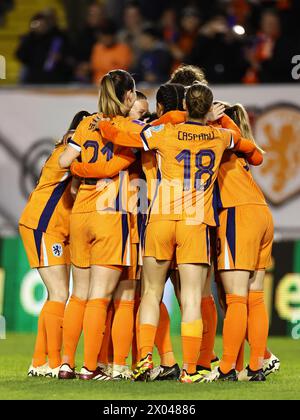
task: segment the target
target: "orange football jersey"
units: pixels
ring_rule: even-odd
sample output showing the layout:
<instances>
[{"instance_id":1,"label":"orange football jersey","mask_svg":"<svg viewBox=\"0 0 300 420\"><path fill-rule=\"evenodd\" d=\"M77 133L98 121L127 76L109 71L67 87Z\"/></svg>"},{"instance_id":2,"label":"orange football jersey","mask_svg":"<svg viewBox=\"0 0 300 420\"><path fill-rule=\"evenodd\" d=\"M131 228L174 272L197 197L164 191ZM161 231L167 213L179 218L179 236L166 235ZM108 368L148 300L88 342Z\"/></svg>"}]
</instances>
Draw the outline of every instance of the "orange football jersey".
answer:
<instances>
[{"instance_id":1,"label":"orange football jersey","mask_svg":"<svg viewBox=\"0 0 300 420\"><path fill-rule=\"evenodd\" d=\"M217 215L213 205L213 191L223 153L227 149L232 148L239 138L234 139L233 132L193 122L188 122L174 126L170 124L153 127L147 126L140 132L141 139L135 134L126 130L121 130L114 125L107 123L100 123L101 133L120 145L138 147L143 147L146 151L155 149L157 158L158 172L156 186L151 186L151 189L155 188L154 197L151 204L150 214L150 221L159 220L188 220L198 223L205 223L212 226L217 225ZM130 134L126 139L125 133Z\"/></svg>"},{"instance_id":2,"label":"orange football jersey","mask_svg":"<svg viewBox=\"0 0 300 420\"><path fill-rule=\"evenodd\" d=\"M254 204L267 205L264 195L254 180L251 173L249 164L243 155L244 154L232 152L225 152L223 156L219 170L218 180L215 193L217 197L218 207L219 209L233 207L246 204ZM218 126L218 122L213 125L219 127L224 123L233 130L239 132L239 129L229 117L225 116Z\"/></svg>"},{"instance_id":3,"label":"orange football jersey","mask_svg":"<svg viewBox=\"0 0 300 420\"><path fill-rule=\"evenodd\" d=\"M254 204L267 205L264 195L256 183L250 171L250 168L247 162L243 156L232 152L226 152L222 159L219 171L217 187L219 199L218 204L219 208L225 208L234 207L247 204Z\"/></svg>"},{"instance_id":4,"label":"orange football jersey","mask_svg":"<svg viewBox=\"0 0 300 420\"><path fill-rule=\"evenodd\" d=\"M80 123L69 144L81 153L81 161L84 163L95 163L103 167L108 166L112 172L115 164L118 172L120 168L120 155L126 155L124 148L117 146L103 138L99 132L94 130L92 122L94 117L92 116L86 118ZM118 210L116 211L126 210L127 203L122 201L123 192L126 188L126 183L128 183L128 172L124 171L121 176L115 176L110 179L103 182L103 186L99 188L94 185L81 184L73 209L73 213L82 213L106 210ZM132 127L131 119L122 117L115 117L112 121L125 130ZM135 125L137 132L141 131L139 124ZM128 167L128 159L123 166ZM134 155L132 159L134 162Z\"/></svg>"},{"instance_id":5,"label":"orange football jersey","mask_svg":"<svg viewBox=\"0 0 300 420\"><path fill-rule=\"evenodd\" d=\"M71 181L72 177L70 171L59 167L59 157L65 149L66 145L61 145L56 147L44 166L42 170L40 178L36 187L30 196L27 204L20 218L19 224L27 227L45 232L63 240L69 236L69 219L73 204L73 200L70 193Z\"/></svg>"}]
</instances>

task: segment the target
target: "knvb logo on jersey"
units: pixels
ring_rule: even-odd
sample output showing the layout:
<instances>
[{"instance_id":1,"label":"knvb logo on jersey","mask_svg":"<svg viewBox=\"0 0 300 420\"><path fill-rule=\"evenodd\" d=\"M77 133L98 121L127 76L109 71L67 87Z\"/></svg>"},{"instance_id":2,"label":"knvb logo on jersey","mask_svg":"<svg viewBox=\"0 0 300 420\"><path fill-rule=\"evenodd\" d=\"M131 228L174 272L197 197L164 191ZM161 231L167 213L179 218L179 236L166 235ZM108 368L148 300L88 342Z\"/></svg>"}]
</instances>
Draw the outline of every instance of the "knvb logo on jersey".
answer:
<instances>
[{"instance_id":1,"label":"knvb logo on jersey","mask_svg":"<svg viewBox=\"0 0 300 420\"><path fill-rule=\"evenodd\" d=\"M6 60L4 56L0 55L0 79L4 80L5 78L6 80Z\"/></svg>"},{"instance_id":2,"label":"knvb logo on jersey","mask_svg":"<svg viewBox=\"0 0 300 420\"><path fill-rule=\"evenodd\" d=\"M288 199L297 196L300 192L300 109L293 105L283 104L267 109L258 116L255 123L255 137L266 153L264 156L264 164L256 168L254 172L257 176L259 183L270 202L274 205L283 205Z\"/></svg>"}]
</instances>

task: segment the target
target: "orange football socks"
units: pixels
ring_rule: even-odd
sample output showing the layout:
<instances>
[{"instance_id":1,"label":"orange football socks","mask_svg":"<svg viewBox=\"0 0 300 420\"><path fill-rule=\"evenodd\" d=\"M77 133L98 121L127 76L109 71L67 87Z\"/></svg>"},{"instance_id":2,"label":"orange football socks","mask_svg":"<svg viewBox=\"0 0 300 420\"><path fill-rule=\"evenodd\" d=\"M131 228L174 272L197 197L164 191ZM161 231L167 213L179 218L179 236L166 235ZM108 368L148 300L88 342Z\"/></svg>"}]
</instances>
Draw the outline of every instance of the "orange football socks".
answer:
<instances>
[{"instance_id":1,"label":"orange football socks","mask_svg":"<svg viewBox=\"0 0 300 420\"><path fill-rule=\"evenodd\" d=\"M134 322L134 300L128 301L117 300L114 302L115 312L112 327L112 338L114 353L114 364L119 365L126 365L126 361L128 357L132 343Z\"/></svg>"},{"instance_id":2,"label":"orange football socks","mask_svg":"<svg viewBox=\"0 0 300 420\"><path fill-rule=\"evenodd\" d=\"M176 361L174 356L172 344L171 340L170 327L170 319L168 311L163 301L160 305L160 317L155 339L155 344L157 348L160 355L161 361L161 365L170 367L175 365Z\"/></svg>"},{"instance_id":3,"label":"orange football socks","mask_svg":"<svg viewBox=\"0 0 300 420\"><path fill-rule=\"evenodd\" d=\"M202 343L201 347L200 356L198 360L197 365L205 368L210 370L211 361L216 358L214 351L215 338L216 334L218 318L214 299L213 295L202 299L201 305L201 309L203 324L203 332Z\"/></svg>"},{"instance_id":4,"label":"orange football socks","mask_svg":"<svg viewBox=\"0 0 300 420\"><path fill-rule=\"evenodd\" d=\"M33 366L36 367L43 366L47 361L47 338L45 322L45 308L47 304L47 301L40 314L38 322L38 330L35 343L35 347L33 357Z\"/></svg>"},{"instance_id":5,"label":"orange football socks","mask_svg":"<svg viewBox=\"0 0 300 420\"><path fill-rule=\"evenodd\" d=\"M223 328L223 356L220 365L221 371L225 374L235 368L238 355L242 344L245 339L247 327L247 297L228 294L226 296L226 300L228 308L227 310Z\"/></svg>"},{"instance_id":6,"label":"orange football socks","mask_svg":"<svg viewBox=\"0 0 300 420\"><path fill-rule=\"evenodd\" d=\"M141 299L139 295L135 295L134 315L134 327L133 331L132 348L131 353L132 351L132 370L134 370L136 366L138 361L140 360L139 356L138 343L138 327L139 329L138 320L138 312L140 304Z\"/></svg>"},{"instance_id":7,"label":"orange football socks","mask_svg":"<svg viewBox=\"0 0 300 420\"><path fill-rule=\"evenodd\" d=\"M244 360L245 344L245 340L244 340L241 346L237 359L236 365L236 369L239 373L240 372L244 369Z\"/></svg>"},{"instance_id":8,"label":"orange football socks","mask_svg":"<svg viewBox=\"0 0 300 420\"><path fill-rule=\"evenodd\" d=\"M153 351L154 344L157 328L157 327L153 325L149 324L143 324L139 326L139 340L138 338L140 353L140 358L145 358L150 352L152 355Z\"/></svg>"},{"instance_id":9,"label":"orange football socks","mask_svg":"<svg viewBox=\"0 0 300 420\"><path fill-rule=\"evenodd\" d=\"M187 366L187 373L191 374L196 372L196 367L200 352L202 338L203 332L203 323L201 319L186 323L182 322L181 325L182 347L183 355L183 364Z\"/></svg>"},{"instance_id":10,"label":"orange football socks","mask_svg":"<svg viewBox=\"0 0 300 420\"><path fill-rule=\"evenodd\" d=\"M271 358L272 354L267 347L265 350L264 357L265 361L266 360Z\"/></svg>"},{"instance_id":11,"label":"orange football socks","mask_svg":"<svg viewBox=\"0 0 300 420\"><path fill-rule=\"evenodd\" d=\"M92 299L87 302L85 310L83 322L84 342L84 365L88 370L93 371L96 369L98 356L101 348L104 334L107 315L107 308L110 301L107 299Z\"/></svg>"},{"instance_id":12,"label":"orange football socks","mask_svg":"<svg viewBox=\"0 0 300 420\"><path fill-rule=\"evenodd\" d=\"M249 293L248 300L248 336L250 348L250 361L249 366L251 370L256 371L262 368L264 359L265 352L267 345L268 334L269 324L268 316L266 308L264 301L264 291L253 291Z\"/></svg>"},{"instance_id":13,"label":"orange football socks","mask_svg":"<svg viewBox=\"0 0 300 420\"><path fill-rule=\"evenodd\" d=\"M61 351L63 335L63 320L65 308L65 303L60 302L48 301L44 308L44 320L46 329L47 339L48 359L50 368L54 369L61 365Z\"/></svg>"},{"instance_id":14,"label":"orange football socks","mask_svg":"<svg viewBox=\"0 0 300 420\"><path fill-rule=\"evenodd\" d=\"M103 338L102 344L98 358L98 364L106 365L112 361L108 359L113 359L113 355L110 355L111 339L111 329L113 320L114 312L114 307L112 303L111 303L108 308L106 321L104 337Z\"/></svg>"},{"instance_id":15,"label":"orange football socks","mask_svg":"<svg viewBox=\"0 0 300 420\"><path fill-rule=\"evenodd\" d=\"M77 347L81 334L83 326L83 321L85 309L87 301L86 300L82 300L73 295L72 295L66 308L64 317L63 326L63 341L64 349L63 358L62 362L69 364L71 368L75 368L75 356Z\"/></svg>"}]
</instances>

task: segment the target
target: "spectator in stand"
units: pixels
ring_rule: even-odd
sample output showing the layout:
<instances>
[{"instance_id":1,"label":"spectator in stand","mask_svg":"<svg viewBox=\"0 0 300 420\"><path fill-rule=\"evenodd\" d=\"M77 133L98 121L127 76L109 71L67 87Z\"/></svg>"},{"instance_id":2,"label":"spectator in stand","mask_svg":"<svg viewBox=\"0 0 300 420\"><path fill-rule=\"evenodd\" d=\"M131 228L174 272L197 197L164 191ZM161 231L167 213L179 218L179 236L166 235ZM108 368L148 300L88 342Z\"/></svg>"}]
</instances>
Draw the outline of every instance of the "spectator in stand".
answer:
<instances>
[{"instance_id":1,"label":"spectator in stand","mask_svg":"<svg viewBox=\"0 0 300 420\"><path fill-rule=\"evenodd\" d=\"M99 34L98 41L92 49L91 62L92 78L94 83L98 84L106 73L114 69L120 69L127 70L131 67L133 54L129 46L123 43L118 42L117 37L117 30L113 22L110 22Z\"/></svg>"},{"instance_id":2,"label":"spectator in stand","mask_svg":"<svg viewBox=\"0 0 300 420\"><path fill-rule=\"evenodd\" d=\"M194 64L203 68L208 79L209 83L240 83L246 68L246 63L243 57L243 46L241 37L237 36L230 27L225 16L221 15L217 15L203 26L200 34L197 39L192 52L186 61L190 64Z\"/></svg>"},{"instance_id":3,"label":"spectator in stand","mask_svg":"<svg viewBox=\"0 0 300 420\"><path fill-rule=\"evenodd\" d=\"M92 50L98 39L99 33L107 27L107 20L103 6L97 3L93 3L88 7L85 19L85 24L81 32L76 36L72 50L73 50L74 68L74 73L73 77L76 82L89 83L91 80L91 72L90 63Z\"/></svg>"},{"instance_id":4,"label":"spectator in stand","mask_svg":"<svg viewBox=\"0 0 300 420\"><path fill-rule=\"evenodd\" d=\"M5 17L6 13L14 7L14 0L0 0L0 27L5 21Z\"/></svg>"},{"instance_id":5,"label":"spectator in stand","mask_svg":"<svg viewBox=\"0 0 300 420\"><path fill-rule=\"evenodd\" d=\"M66 60L68 56L68 45L64 34L52 26L47 14L39 13L32 18L30 24L30 29L29 33L23 36L17 49L16 56L24 66L21 78L22 82L28 84L57 84L69 82L70 77L70 70Z\"/></svg>"},{"instance_id":6,"label":"spectator in stand","mask_svg":"<svg viewBox=\"0 0 300 420\"><path fill-rule=\"evenodd\" d=\"M133 53L133 65L135 65L139 57L141 52L139 46L138 40L142 32L143 24L143 19L140 8L137 2L129 2L126 6L124 10L123 21L123 29L119 32L118 37L120 42L128 45L131 49Z\"/></svg>"},{"instance_id":7,"label":"spectator in stand","mask_svg":"<svg viewBox=\"0 0 300 420\"><path fill-rule=\"evenodd\" d=\"M184 61L186 57L190 55L194 47L197 38L199 34L200 26L200 15L197 9L192 7L188 7L182 11L182 15L180 23L180 32L179 37L177 43L172 45L171 50L174 58L177 65Z\"/></svg>"},{"instance_id":8,"label":"spectator in stand","mask_svg":"<svg viewBox=\"0 0 300 420\"><path fill-rule=\"evenodd\" d=\"M160 22L160 30L162 34L163 38L163 39L167 44L172 45L177 43L179 38L179 31L177 23L177 14L175 9L173 8L167 8L163 13Z\"/></svg>"},{"instance_id":9,"label":"spectator in stand","mask_svg":"<svg viewBox=\"0 0 300 420\"><path fill-rule=\"evenodd\" d=\"M260 28L254 41L251 47L247 49L246 55L249 65L243 80L246 83L277 83L292 82L291 71L291 58L299 52L299 40L294 39L286 35L282 30L280 18L276 10L271 9L263 12L261 19Z\"/></svg>"},{"instance_id":10,"label":"spectator in stand","mask_svg":"<svg viewBox=\"0 0 300 420\"><path fill-rule=\"evenodd\" d=\"M162 42L158 32L153 26L147 25L143 30L139 40L140 46L142 52L136 66L133 70L135 75L135 79L140 82L144 81L151 84L159 84L164 82L169 77L173 59L165 43Z\"/></svg>"}]
</instances>

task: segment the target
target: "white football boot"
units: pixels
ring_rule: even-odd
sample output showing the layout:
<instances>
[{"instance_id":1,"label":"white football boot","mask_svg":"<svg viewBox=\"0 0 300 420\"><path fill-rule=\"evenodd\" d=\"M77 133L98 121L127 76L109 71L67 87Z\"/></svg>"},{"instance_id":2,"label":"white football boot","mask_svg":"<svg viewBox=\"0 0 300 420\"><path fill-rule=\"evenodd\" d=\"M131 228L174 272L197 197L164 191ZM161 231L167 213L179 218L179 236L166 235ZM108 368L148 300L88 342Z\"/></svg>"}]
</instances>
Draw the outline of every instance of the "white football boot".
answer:
<instances>
[{"instance_id":1,"label":"white football boot","mask_svg":"<svg viewBox=\"0 0 300 420\"><path fill-rule=\"evenodd\" d=\"M278 372L280 369L280 360L273 354L270 355L272 356L268 359L266 359L264 360L263 369L264 375L267 376L274 373Z\"/></svg>"},{"instance_id":2,"label":"white football boot","mask_svg":"<svg viewBox=\"0 0 300 420\"><path fill-rule=\"evenodd\" d=\"M57 366L59 367L52 369L49 365L45 375L46 378L54 379L58 379L60 370L60 366Z\"/></svg>"},{"instance_id":3,"label":"white football boot","mask_svg":"<svg viewBox=\"0 0 300 420\"><path fill-rule=\"evenodd\" d=\"M120 365L115 365L113 366L112 375L112 379L115 380L131 380L132 375L132 371L130 370L128 366Z\"/></svg>"},{"instance_id":4,"label":"white football boot","mask_svg":"<svg viewBox=\"0 0 300 420\"><path fill-rule=\"evenodd\" d=\"M29 377L45 377L48 369L49 368L48 363L47 363L43 365L38 367L35 367L32 365L29 367L27 375Z\"/></svg>"}]
</instances>

